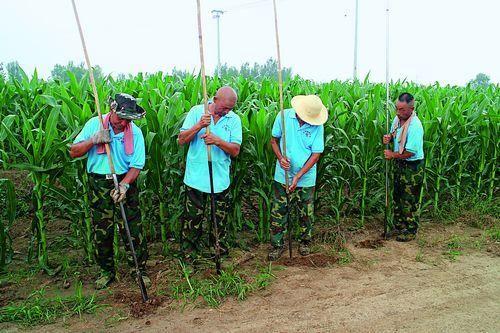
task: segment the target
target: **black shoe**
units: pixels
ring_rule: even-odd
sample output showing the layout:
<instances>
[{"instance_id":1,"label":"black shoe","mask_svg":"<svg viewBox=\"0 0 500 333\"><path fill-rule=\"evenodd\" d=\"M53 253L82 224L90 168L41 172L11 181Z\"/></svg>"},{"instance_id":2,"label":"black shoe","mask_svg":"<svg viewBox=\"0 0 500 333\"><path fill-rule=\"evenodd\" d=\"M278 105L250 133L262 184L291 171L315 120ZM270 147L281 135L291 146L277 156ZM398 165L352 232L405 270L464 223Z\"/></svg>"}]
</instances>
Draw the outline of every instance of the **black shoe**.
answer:
<instances>
[{"instance_id":1,"label":"black shoe","mask_svg":"<svg viewBox=\"0 0 500 333\"><path fill-rule=\"evenodd\" d=\"M268 257L269 261L275 261L279 259L284 252L285 251L284 247L275 247L274 249L269 252Z\"/></svg>"},{"instance_id":2,"label":"black shoe","mask_svg":"<svg viewBox=\"0 0 500 333\"><path fill-rule=\"evenodd\" d=\"M401 233L401 231L397 229L394 229L389 231L385 234L385 238L390 239L388 238L393 238L399 236ZM384 236L383 233L382 236Z\"/></svg>"},{"instance_id":3,"label":"black shoe","mask_svg":"<svg viewBox=\"0 0 500 333\"><path fill-rule=\"evenodd\" d=\"M402 233L396 237L396 240L399 242L408 242L414 240L416 238L416 234L412 233Z\"/></svg>"},{"instance_id":4,"label":"black shoe","mask_svg":"<svg viewBox=\"0 0 500 333\"><path fill-rule=\"evenodd\" d=\"M306 256L310 254L310 249L308 244L304 243L300 243L299 248L299 254L303 256Z\"/></svg>"}]
</instances>

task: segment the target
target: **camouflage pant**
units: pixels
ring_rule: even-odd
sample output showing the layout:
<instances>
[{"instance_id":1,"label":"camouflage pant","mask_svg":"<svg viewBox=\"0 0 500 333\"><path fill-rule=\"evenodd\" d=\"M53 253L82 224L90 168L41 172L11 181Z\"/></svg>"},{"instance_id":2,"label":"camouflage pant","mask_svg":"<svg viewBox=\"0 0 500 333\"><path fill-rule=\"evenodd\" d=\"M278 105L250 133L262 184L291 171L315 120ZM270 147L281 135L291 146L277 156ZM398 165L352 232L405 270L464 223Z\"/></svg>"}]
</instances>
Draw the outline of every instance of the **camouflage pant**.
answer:
<instances>
[{"instance_id":1,"label":"camouflage pant","mask_svg":"<svg viewBox=\"0 0 500 333\"><path fill-rule=\"evenodd\" d=\"M91 185L91 210L93 222L95 230L95 239L97 251L97 262L102 269L109 272L114 273L113 244L115 221L115 217L118 222L119 230L127 251L127 258L128 264L132 267L135 265L128 245L128 241L122 219L119 206L115 204L110 196L110 191L113 187L113 181L99 176L89 175L89 182ZM139 192L135 183L133 183L128 190L124 205L129 227L140 268L145 270L145 264L148 256L146 239L142 235L141 213L139 207Z\"/></svg>"},{"instance_id":2,"label":"camouflage pant","mask_svg":"<svg viewBox=\"0 0 500 333\"><path fill-rule=\"evenodd\" d=\"M209 198L210 194L202 192L193 188L186 186L186 198L182 230L181 245L183 250L191 250L198 251L204 247L202 236L203 236L203 219L205 209L210 202ZM227 222L227 213L229 205L229 191L227 190L215 194L215 213L219 236L219 243L221 247L226 247L225 241ZM210 243L214 245L215 239L214 228L210 224Z\"/></svg>"},{"instance_id":3,"label":"camouflage pant","mask_svg":"<svg viewBox=\"0 0 500 333\"><path fill-rule=\"evenodd\" d=\"M300 241L304 243L309 243L312 236L312 227L314 215L314 195L315 187L297 187L294 191L289 194L290 198L290 207L298 207L298 211L300 226ZM277 182L273 182L273 193L274 193L271 210L271 242L274 247L280 247L284 246L284 238L287 232L287 222L289 213L287 208L286 193L285 186Z\"/></svg>"},{"instance_id":4,"label":"camouflage pant","mask_svg":"<svg viewBox=\"0 0 500 333\"><path fill-rule=\"evenodd\" d=\"M393 194L395 207L394 208L394 226L396 230L406 234L411 233L416 234L417 232L419 223L418 208L419 197L423 180L424 166L424 162L420 161L415 163L410 163L403 161L398 161L395 163L394 180L394 190Z\"/></svg>"}]
</instances>

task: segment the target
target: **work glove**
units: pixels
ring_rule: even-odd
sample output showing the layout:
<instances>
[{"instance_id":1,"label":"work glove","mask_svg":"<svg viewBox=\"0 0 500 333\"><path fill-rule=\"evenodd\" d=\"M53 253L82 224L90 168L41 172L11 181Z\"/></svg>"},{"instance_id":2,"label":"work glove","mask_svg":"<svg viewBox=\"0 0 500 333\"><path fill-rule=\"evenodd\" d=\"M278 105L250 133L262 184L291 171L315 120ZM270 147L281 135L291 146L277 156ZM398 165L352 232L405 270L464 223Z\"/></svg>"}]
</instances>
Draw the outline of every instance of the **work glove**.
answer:
<instances>
[{"instance_id":1,"label":"work glove","mask_svg":"<svg viewBox=\"0 0 500 333\"><path fill-rule=\"evenodd\" d=\"M99 144L110 143L111 141L109 130L105 129L102 129L92 136L92 141L94 145Z\"/></svg>"},{"instance_id":2,"label":"work glove","mask_svg":"<svg viewBox=\"0 0 500 333\"><path fill-rule=\"evenodd\" d=\"M118 189L115 189L111 190L110 194L112 198L115 203L119 203L123 201L126 197L126 193L129 188L130 185L126 183L120 183Z\"/></svg>"}]
</instances>

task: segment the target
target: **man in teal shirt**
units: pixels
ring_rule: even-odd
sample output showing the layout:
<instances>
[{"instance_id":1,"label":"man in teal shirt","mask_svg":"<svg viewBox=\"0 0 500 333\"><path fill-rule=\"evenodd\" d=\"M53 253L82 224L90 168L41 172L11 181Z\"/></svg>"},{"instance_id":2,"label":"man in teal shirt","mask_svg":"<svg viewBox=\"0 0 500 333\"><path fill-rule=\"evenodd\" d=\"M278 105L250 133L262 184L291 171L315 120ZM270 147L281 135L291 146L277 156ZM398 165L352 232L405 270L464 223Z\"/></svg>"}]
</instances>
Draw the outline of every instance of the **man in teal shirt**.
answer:
<instances>
[{"instance_id":1,"label":"man in teal shirt","mask_svg":"<svg viewBox=\"0 0 500 333\"><path fill-rule=\"evenodd\" d=\"M115 270L113 256L113 243L115 214L119 214L116 203L123 201L139 265L145 283L148 287L151 282L145 271L148 254L146 240L142 235L141 214L139 207L138 189L135 182L145 163L145 146L142 132L131 120L143 118L145 113L132 96L123 93L116 95L110 106L110 112L104 116L104 129L101 129L100 121L97 116L89 120L76 138L70 149L70 157L75 158L87 155L87 170L89 177L92 217L95 228L95 235L97 251L97 262L101 268L101 275L96 281L96 288L101 289L107 287L115 278ZM113 190L113 183L104 144L109 143L112 158L119 183L119 190ZM127 260L130 266L134 268L134 262L128 247L128 242L121 217L119 224L121 235L128 252Z\"/></svg>"},{"instance_id":2,"label":"man in teal shirt","mask_svg":"<svg viewBox=\"0 0 500 333\"><path fill-rule=\"evenodd\" d=\"M393 150L388 149L384 150L384 155L386 159L395 161L394 173L394 230L388 233L388 237L396 236L396 240L401 241L409 241L414 239L418 230L419 223L418 208L419 198L423 181L424 165L423 137L424 133L422 124L414 110L414 97L408 93L404 93L399 96L396 104L397 114L393 122L390 134L384 135L382 143L387 144L393 142Z\"/></svg>"},{"instance_id":3,"label":"man in teal shirt","mask_svg":"<svg viewBox=\"0 0 500 333\"><path fill-rule=\"evenodd\" d=\"M207 150L207 145L212 145L212 155L213 177L216 206L216 216L222 248L222 253L227 252L227 245L224 241L226 231L228 203L228 190L230 183L230 171L231 159L239 155L242 138L242 131L241 120L232 110L237 101L237 93L230 87L226 86L219 89L208 107L209 114L204 114L204 105L198 105L193 107L186 116L177 140L180 145L189 144L184 181L186 188L186 203L183 220L181 247L185 254L194 256L203 248L202 241L202 225L204 209L210 189ZM206 134L206 127L210 127L210 134ZM213 234L209 237L213 240Z\"/></svg>"},{"instance_id":4,"label":"man in teal shirt","mask_svg":"<svg viewBox=\"0 0 500 333\"><path fill-rule=\"evenodd\" d=\"M273 187L273 198L271 210L271 240L273 248L269 254L269 260L273 261L279 259L284 250L284 238L287 233L287 221L289 217L289 207L287 207L285 172L287 169L289 180L289 205L298 207L301 232L299 252L302 256L310 254L309 245L311 240L314 209L314 195L316 180L316 166L324 147L324 133L323 124L327 121L328 112L318 96L309 95L307 96L295 96L291 102L293 108L284 110L286 142L286 159L282 153L283 149L281 113L277 115L272 130L271 146L277 158Z\"/></svg>"}]
</instances>

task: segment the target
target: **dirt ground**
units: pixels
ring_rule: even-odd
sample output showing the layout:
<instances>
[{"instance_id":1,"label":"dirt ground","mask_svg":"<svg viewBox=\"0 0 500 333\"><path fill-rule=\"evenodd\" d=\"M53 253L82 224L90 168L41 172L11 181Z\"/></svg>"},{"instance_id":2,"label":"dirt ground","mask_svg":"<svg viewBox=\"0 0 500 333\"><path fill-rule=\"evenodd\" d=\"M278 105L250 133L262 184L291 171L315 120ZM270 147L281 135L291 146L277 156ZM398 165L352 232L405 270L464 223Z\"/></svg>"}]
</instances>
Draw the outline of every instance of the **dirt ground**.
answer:
<instances>
[{"instance_id":1,"label":"dirt ground","mask_svg":"<svg viewBox=\"0 0 500 333\"><path fill-rule=\"evenodd\" d=\"M367 231L356 235L347 245L352 255L352 262L347 264L329 263L320 255L311 255L312 260L297 259L296 264L286 258L281 261L281 270L275 270L276 280L267 288L252 295L245 301L228 300L216 309L205 307L188 307L183 310L166 302L153 313L139 319L129 317L104 326L101 318L89 315L82 319L73 318L64 323L60 323L35 329L40 332L190 332L500 332L500 259L498 242L478 249L464 250L461 255L451 257L446 254L446 241L455 235L467 235L467 241L473 241L481 236L477 229L459 226L426 225L418 240L407 243L392 241L378 242L376 233ZM14 332L22 329L11 327L7 331ZM264 259L257 257L251 260Z\"/></svg>"}]
</instances>

